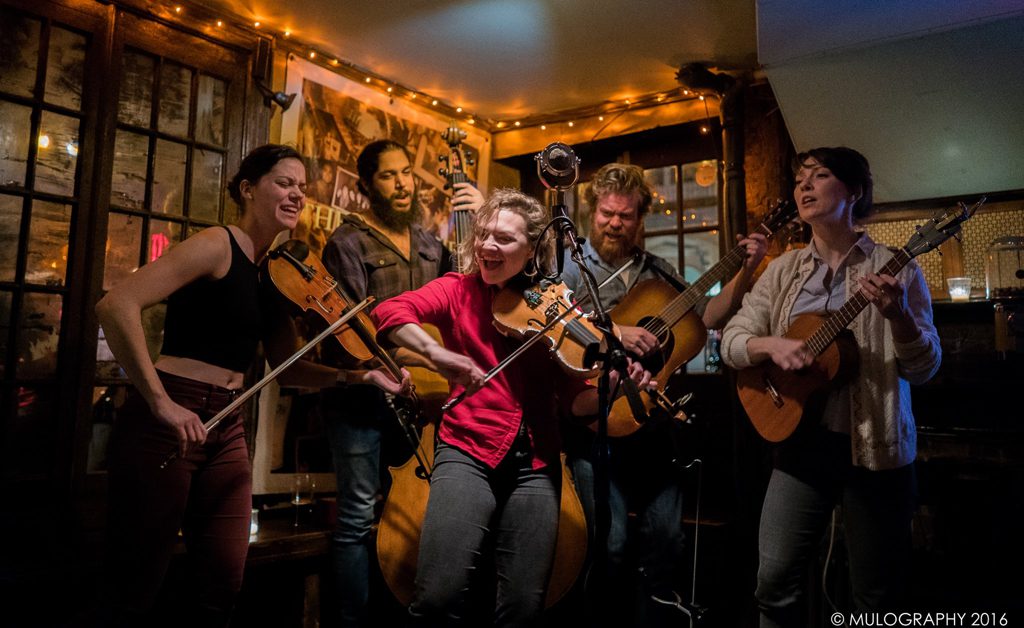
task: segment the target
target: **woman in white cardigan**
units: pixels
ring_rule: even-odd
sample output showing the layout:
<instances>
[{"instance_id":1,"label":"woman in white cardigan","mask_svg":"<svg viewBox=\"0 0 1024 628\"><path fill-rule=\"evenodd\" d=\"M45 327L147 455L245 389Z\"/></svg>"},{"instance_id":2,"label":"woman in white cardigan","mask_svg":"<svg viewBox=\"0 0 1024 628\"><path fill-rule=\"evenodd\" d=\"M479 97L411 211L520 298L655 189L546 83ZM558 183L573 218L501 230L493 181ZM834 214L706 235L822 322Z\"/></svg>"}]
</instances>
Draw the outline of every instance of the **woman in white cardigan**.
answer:
<instances>
[{"instance_id":1,"label":"woman in white cardigan","mask_svg":"<svg viewBox=\"0 0 1024 628\"><path fill-rule=\"evenodd\" d=\"M919 267L911 261L896 277L875 274L893 255L855 227L871 211L872 181L867 159L851 148L817 148L796 156L794 196L802 220L811 226L813 237L808 247L788 252L771 262L723 332L722 352L726 363L739 370L769 359L784 370L798 370L811 364L814 357L801 341L782 337L795 318L804 313L832 313L860 288L872 303L850 324L860 351L860 369L855 379L831 390L811 428L799 430L775 450L775 463L763 506L759 534L759 566L756 596L761 613L761 626L803 626L809 621L803 606L807 566L816 553L835 504L841 504L854 607L859 610L899 609L909 568L911 518L914 511L916 435L908 384L928 381L939 367L941 352L932 317L929 292Z\"/></svg>"}]
</instances>

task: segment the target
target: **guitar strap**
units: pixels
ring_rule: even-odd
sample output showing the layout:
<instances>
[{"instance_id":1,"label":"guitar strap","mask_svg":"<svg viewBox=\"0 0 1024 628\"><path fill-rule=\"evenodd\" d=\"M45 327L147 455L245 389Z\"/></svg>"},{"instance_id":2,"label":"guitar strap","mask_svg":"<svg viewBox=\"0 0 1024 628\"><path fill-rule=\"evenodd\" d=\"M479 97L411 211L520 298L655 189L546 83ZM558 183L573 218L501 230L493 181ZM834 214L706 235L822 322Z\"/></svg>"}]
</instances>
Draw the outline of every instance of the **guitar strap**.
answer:
<instances>
[{"instance_id":1,"label":"guitar strap","mask_svg":"<svg viewBox=\"0 0 1024 628\"><path fill-rule=\"evenodd\" d=\"M683 292L688 286L677 279L665 270L658 264L656 259L645 251L643 253L643 264L641 268L641 273L645 270L649 268L651 269L679 292Z\"/></svg>"}]
</instances>

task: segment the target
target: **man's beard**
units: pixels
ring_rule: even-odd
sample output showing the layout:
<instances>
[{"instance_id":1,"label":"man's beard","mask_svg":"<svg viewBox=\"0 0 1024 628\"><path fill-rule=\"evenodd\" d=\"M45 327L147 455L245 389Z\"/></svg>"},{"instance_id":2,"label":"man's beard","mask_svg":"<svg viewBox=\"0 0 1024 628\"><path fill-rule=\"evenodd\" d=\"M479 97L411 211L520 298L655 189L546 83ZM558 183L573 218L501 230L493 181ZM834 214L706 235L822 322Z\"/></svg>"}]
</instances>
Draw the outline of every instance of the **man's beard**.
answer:
<instances>
[{"instance_id":1,"label":"man's beard","mask_svg":"<svg viewBox=\"0 0 1024 628\"><path fill-rule=\"evenodd\" d=\"M390 230L397 231L405 230L414 224L420 224L422 220L422 211L415 193L410 196L411 202L409 210L404 212L393 211L389 201L374 190L371 197L370 209L373 214L382 225Z\"/></svg>"},{"instance_id":2,"label":"man's beard","mask_svg":"<svg viewBox=\"0 0 1024 628\"><path fill-rule=\"evenodd\" d=\"M604 237L603 233L595 230L591 235L591 242L601 259L607 262L614 263L619 262L631 254L636 243L626 238L621 238L617 240L610 240Z\"/></svg>"}]
</instances>

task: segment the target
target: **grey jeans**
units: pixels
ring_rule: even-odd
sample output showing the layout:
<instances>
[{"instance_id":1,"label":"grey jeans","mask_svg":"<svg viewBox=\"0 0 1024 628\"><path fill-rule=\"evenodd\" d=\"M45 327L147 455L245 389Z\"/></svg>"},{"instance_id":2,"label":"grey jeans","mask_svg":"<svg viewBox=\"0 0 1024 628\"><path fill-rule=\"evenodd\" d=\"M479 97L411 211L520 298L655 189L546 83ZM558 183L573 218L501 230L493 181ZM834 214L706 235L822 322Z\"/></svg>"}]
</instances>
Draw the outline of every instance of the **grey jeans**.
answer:
<instances>
[{"instance_id":1,"label":"grey jeans","mask_svg":"<svg viewBox=\"0 0 1024 628\"><path fill-rule=\"evenodd\" d=\"M532 469L530 451L514 447L496 469L491 469L455 447L439 442L436 453L429 498L420 543L414 600L408 612L425 625L458 625L465 620L466 595L478 569L485 541L494 549L494 561L497 577L497 595L494 620L495 626L527 626L536 624L543 610L547 582L553 561L559 511L560 477L558 468Z\"/></svg>"},{"instance_id":2,"label":"grey jeans","mask_svg":"<svg viewBox=\"0 0 1024 628\"><path fill-rule=\"evenodd\" d=\"M850 464L850 444L847 436L821 429L792 444L786 444L771 477L763 505L759 533L759 563L756 597L761 613L760 627L807 626L806 611L803 607L808 566L815 556L835 505L840 505L849 567L854 611L899 610L909 571L911 540L911 521L915 506L916 482L913 464L891 470L873 471Z\"/></svg>"}]
</instances>

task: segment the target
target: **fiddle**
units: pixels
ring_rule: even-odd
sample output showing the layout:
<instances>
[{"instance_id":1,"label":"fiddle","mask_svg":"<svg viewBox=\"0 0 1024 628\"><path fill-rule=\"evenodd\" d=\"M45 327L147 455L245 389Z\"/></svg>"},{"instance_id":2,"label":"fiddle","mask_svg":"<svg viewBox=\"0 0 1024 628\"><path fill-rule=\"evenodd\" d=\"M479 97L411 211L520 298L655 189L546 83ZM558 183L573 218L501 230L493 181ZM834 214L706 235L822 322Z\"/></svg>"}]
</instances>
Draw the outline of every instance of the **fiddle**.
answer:
<instances>
[{"instance_id":1,"label":"fiddle","mask_svg":"<svg viewBox=\"0 0 1024 628\"><path fill-rule=\"evenodd\" d=\"M602 333L591 320L591 315L584 313L575 306L572 291L563 283L543 281L524 290L507 287L497 295L492 305L495 327L505 335L517 338L528 338L535 335L543 337L549 345L553 356L568 374L581 378L592 378L600 372L600 362L592 357L602 346ZM619 336L617 328L612 329Z\"/></svg>"},{"instance_id":2,"label":"fiddle","mask_svg":"<svg viewBox=\"0 0 1024 628\"><path fill-rule=\"evenodd\" d=\"M269 252L264 263L267 274L280 293L304 310L317 313L329 324L335 323L352 308L352 302L316 256L311 255L307 243L292 238ZM376 358L396 381L402 382L402 369L394 360L375 340L376 329L368 315L362 309L332 335L347 353L362 363ZM389 399L397 419L419 465L419 473L428 478L432 470L420 451L421 441L415 430L414 424L418 423L418 399L413 388L406 403L400 405Z\"/></svg>"},{"instance_id":3,"label":"fiddle","mask_svg":"<svg viewBox=\"0 0 1024 628\"><path fill-rule=\"evenodd\" d=\"M486 383L516 359L536 342L546 339L565 370L582 378L594 377L601 368L588 353L603 346L599 329L576 306L589 299L589 294L577 303L572 301L572 292L562 283L542 282L521 292L510 286L501 290L492 305L496 327L505 334L528 339L484 376L482 384ZM463 401L467 395L464 389L460 394L448 400L441 408L446 412ZM606 279L599 287L603 287L637 261L631 258ZM534 315L542 305L545 320L542 324ZM613 326L613 333L621 337L618 328Z\"/></svg>"}]
</instances>

